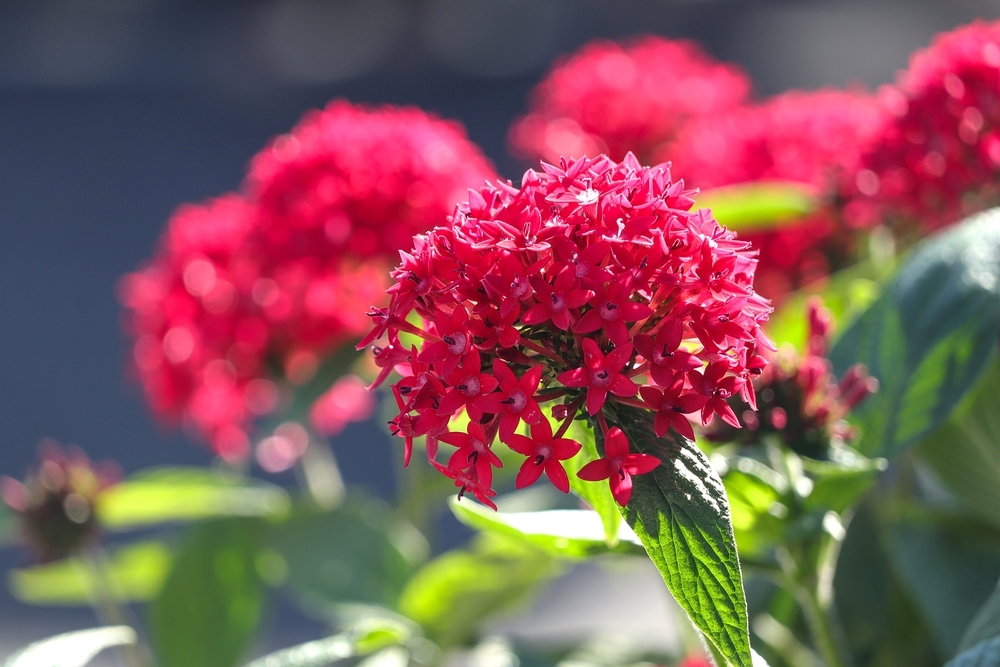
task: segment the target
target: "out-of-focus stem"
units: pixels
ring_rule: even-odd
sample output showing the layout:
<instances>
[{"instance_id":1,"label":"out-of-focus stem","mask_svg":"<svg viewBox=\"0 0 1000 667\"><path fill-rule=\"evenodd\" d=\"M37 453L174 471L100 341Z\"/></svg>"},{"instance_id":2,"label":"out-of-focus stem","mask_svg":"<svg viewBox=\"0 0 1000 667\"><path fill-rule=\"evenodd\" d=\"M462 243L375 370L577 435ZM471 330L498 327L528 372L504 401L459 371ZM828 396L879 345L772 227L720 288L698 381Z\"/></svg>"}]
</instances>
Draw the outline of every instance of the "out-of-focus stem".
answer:
<instances>
[{"instance_id":1,"label":"out-of-focus stem","mask_svg":"<svg viewBox=\"0 0 1000 667\"><path fill-rule=\"evenodd\" d=\"M108 577L105 554L99 544L94 543L84 547L80 553L80 557L86 568L93 592L92 605L101 623L105 625L127 626L136 631L136 626L125 608L121 605ZM129 667L152 667L153 663L148 649L137 639L135 644L124 644L118 648Z\"/></svg>"},{"instance_id":2,"label":"out-of-focus stem","mask_svg":"<svg viewBox=\"0 0 1000 667\"><path fill-rule=\"evenodd\" d=\"M333 452L329 445L311 437L309 443L298 464L306 489L317 506L323 509L334 509L342 503L346 494L344 482Z\"/></svg>"}]
</instances>

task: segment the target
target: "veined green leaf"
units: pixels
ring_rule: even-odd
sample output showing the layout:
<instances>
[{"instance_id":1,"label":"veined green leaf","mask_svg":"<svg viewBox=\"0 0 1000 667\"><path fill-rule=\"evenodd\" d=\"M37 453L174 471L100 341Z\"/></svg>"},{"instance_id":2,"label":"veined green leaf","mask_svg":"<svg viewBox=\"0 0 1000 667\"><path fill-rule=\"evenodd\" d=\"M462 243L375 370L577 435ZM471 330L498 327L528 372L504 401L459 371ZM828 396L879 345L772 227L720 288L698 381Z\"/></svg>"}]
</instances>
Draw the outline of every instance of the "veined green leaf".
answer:
<instances>
[{"instance_id":1,"label":"veined green leaf","mask_svg":"<svg viewBox=\"0 0 1000 667\"><path fill-rule=\"evenodd\" d=\"M879 380L881 388L855 411L854 419L863 429L858 448L862 453L891 456L918 442L945 421L968 390L989 367L995 352L1000 324L1000 210L994 209L924 241L913 253L879 299L847 329L832 347L830 358L838 376L854 363L865 363L870 374Z\"/></svg>"},{"instance_id":2,"label":"veined green leaf","mask_svg":"<svg viewBox=\"0 0 1000 667\"><path fill-rule=\"evenodd\" d=\"M453 496L449 502L451 510L460 521L479 530L496 532L525 542L555 555L575 559L609 551L605 538L601 517L592 510L553 510L509 513L497 512L466 499L461 501ZM622 523L617 541L642 545L631 529ZM628 547L622 546L615 551L632 551Z\"/></svg>"},{"instance_id":3,"label":"veined green leaf","mask_svg":"<svg viewBox=\"0 0 1000 667\"><path fill-rule=\"evenodd\" d=\"M634 451L653 455L660 459L661 465L650 473L633 477L633 489L630 503L620 511L640 539L674 597L696 625L729 662L738 667L750 667L752 660L750 651L747 609L726 491L721 480L706 457L695 445L672 430L663 438L656 438L648 412L619 405L615 422L628 436Z\"/></svg>"},{"instance_id":4,"label":"veined green leaf","mask_svg":"<svg viewBox=\"0 0 1000 667\"><path fill-rule=\"evenodd\" d=\"M201 523L193 528L175 560L174 566L151 610L150 630L158 665L162 667L229 667L236 664L248 648L258 625L263 605L263 585L257 572L258 536L261 531L261 522L250 519L223 519Z\"/></svg>"},{"instance_id":5,"label":"veined green leaf","mask_svg":"<svg viewBox=\"0 0 1000 667\"><path fill-rule=\"evenodd\" d=\"M11 570L8 576L9 586L14 597L26 603L44 605L90 605L96 598L93 576L85 563L78 556L69 559ZM141 542L123 547L113 552L105 565L104 575L116 598L123 602L139 602L153 600L159 592L170 569L172 557L168 548L160 542Z\"/></svg>"},{"instance_id":6,"label":"veined green leaf","mask_svg":"<svg viewBox=\"0 0 1000 667\"><path fill-rule=\"evenodd\" d=\"M127 626L108 626L60 634L34 643L9 657L4 663L4 667L83 667L105 648L134 644L137 638L134 630Z\"/></svg>"},{"instance_id":7,"label":"veined green leaf","mask_svg":"<svg viewBox=\"0 0 1000 667\"><path fill-rule=\"evenodd\" d=\"M103 526L113 530L126 530L164 522L197 520L213 517L236 516L268 516L281 514L289 510L288 494L278 486L226 471L200 468L164 467L143 471L112 487L98 497L96 513Z\"/></svg>"},{"instance_id":8,"label":"veined green leaf","mask_svg":"<svg viewBox=\"0 0 1000 667\"><path fill-rule=\"evenodd\" d=\"M714 217L722 224L737 232L765 230L793 222L818 209L819 201L810 187L802 183L778 181L759 181L721 187L703 191L695 197L697 208L711 208Z\"/></svg>"}]
</instances>

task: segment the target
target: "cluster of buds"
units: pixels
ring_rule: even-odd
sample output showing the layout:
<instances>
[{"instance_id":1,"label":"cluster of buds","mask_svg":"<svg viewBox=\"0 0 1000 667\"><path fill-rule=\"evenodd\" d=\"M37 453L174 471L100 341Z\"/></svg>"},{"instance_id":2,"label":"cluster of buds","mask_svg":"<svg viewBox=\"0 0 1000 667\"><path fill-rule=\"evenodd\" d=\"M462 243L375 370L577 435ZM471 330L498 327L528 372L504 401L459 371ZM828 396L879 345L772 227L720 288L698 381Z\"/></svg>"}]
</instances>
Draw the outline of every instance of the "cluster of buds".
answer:
<instances>
[{"instance_id":1,"label":"cluster of buds","mask_svg":"<svg viewBox=\"0 0 1000 667\"><path fill-rule=\"evenodd\" d=\"M672 161L674 174L704 189L756 181L790 181L808 185L822 204L816 212L795 223L741 235L760 252L755 289L777 302L791 292L853 262L856 236L841 214L842 193L852 191L863 151L879 137L883 114L875 97L862 91L823 90L812 92L792 91L755 105L748 105L689 123L677 141L659 156Z\"/></svg>"},{"instance_id":2,"label":"cluster of buds","mask_svg":"<svg viewBox=\"0 0 1000 667\"><path fill-rule=\"evenodd\" d=\"M496 439L526 458L515 483L522 488L545 474L564 493L570 488L561 462L577 454L580 444L563 436L578 414L603 432L605 456L580 470L581 479L608 479L616 500L624 506L631 496L631 476L651 471L659 463L655 457L633 452L608 405L615 402L653 412L656 435L663 436L671 427L693 438L689 415L706 425L717 417L738 428L739 422L728 401L734 395L755 406L752 379L766 366L759 350L772 346L759 326L772 309L753 289L756 254L703 210L692 210L691 192L671 179L668 166L644 167L630 154L620 164L604 156L563 161L526 172L520 188L501 182L470 193L468 202L459 205L450 224L414 238L414 246L393 274L390 306L369 311L375 325L361 346L383 339L374 350L382 382L394 368L403 376L391 387L400 413L390 424L397 435L404 438L408 463L415 436L425 436L430 461L459 487L491 506L493 470L501 461L491 449ZM464 409L470 420L465 433L449 431L451 420ZM444 464L436 460L439 441L457 448ZM551 402L552 423L543 411Z\"/></svg>"},{"instance_id":3,"label":"cluster of buds","mask_svg":"<svg viewBox=\"0 0 1000 667\"><path fill-rule=\"evenodd\" d=\"M51 560L68 556L94 538L99 528L94 508L99 495L119 480L122 474L116 465L107 463L94 465L80 448L68 447L65 451L53 441L44 441L40 447L40 462L37 468L30 472L23 483L8 477L0 477L0 499L19 515L24 538L36 551L42 560Z\"/></svg>"},{"instance_id":4,"label":"cluster of buds","mask_svg":"<svg viewBox=\"0 0 1000 667\"><path fill-rule=\"evenodd\" d=\"M663 144L672 141L688 120L737 106L746 100L750 90L749 78L738 66L717 62L691 41L646 37L624 46L612 42L600 41L589 44L565 61L558 64L533 93L531 112L516 123L510 131L510 142L515 151L528 158L556 161L561 157L606 154L619 160L629 151L650 162Z\"/></svg>"},{"instance_id":5,"label":"cluster of buds","mask_svg":"<svg viewBox=\"0 0 1000 667\"><path fill-rule=\"evenodd\" d=\"M938 36L928 48L916 52L895 86L883 89L881 98L889 116L879 140L865 156L864 169L858 174L856 216L884 218L931 230L1000 202L1000 22L976 22Z\"/></svg>"},{"instance_id":6,"label":"cluster of buds","mask_svg":"<svg viewBox=\"0 0 1000 667\"><path fill-rule=\"evenodd\" d=\"M775 436L790 449L800 455L818 459L827 459L831 446L851 442L858 434L845 420L850 411L878 389L878 380L868 375L863 364L857 364L848 369L838 381L831 372L831 366L826 354L833 323L832 316L817 296L807 302L806 310L808 337L805 350L801 355L791 348L781 350L754 383L758 404L757 413L745 409L739 413L741 431L719 423L709 431L708 437L713 440L753 445L762 443L769 437Z\"/></svg>"},{"instance_id":7,"label":"cluster of buds","mask_svg":"<svg viewBox=\"0 0 1000 667\"><path fill-rule=\"evenodd\" d=\"M125 277L119 293L127 310L126 329L134 338L133 365L156 415L192 426L224 459L243 459L249 452L248 428L255 418L270 413L280 404L282 383L303 384L312 378L324 357L341 345L355 342L368 329L365 307L385 297L387 269L414 233L443 223L466 189L494 177L490 165L457 124L434 118L416 109L367 108L336 101L322 111L311 112L288 134L277 138L253 160L243 195L227 195L201 205L184 205L172 216L156 257L144 268ZM333 434L370 411L356 383L341 386L314 411L316 429ZM347 405L352 408L338 415L330 412Z\"/></svg>"}]
</instances>

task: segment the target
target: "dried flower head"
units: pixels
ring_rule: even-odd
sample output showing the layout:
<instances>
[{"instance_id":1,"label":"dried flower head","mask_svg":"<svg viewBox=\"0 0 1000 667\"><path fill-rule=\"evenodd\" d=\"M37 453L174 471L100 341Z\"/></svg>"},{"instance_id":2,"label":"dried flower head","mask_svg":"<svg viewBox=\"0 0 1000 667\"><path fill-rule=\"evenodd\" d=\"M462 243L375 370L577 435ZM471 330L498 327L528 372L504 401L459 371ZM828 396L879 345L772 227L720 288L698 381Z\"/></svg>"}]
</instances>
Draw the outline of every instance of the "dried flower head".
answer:
<instances>
[{"instance_id":1,"label":"dried flower head","mask_svg":"<svg viewBox=\"0 0 1000 667\"><path fill-rule=\"evenodd\" d=\"M99 528L94 510L96 501L105 490L117 482L121 475L119 468L111 463L93 464L81 449L70 446L64 450L53 441L44 441L40 446L40 461L38 467L30 472L23 483L8 477L0 477L0 498L19 515L24 536L42 560L51 560L68 556L94 538Z\"/></svg>"},{"instance_id":2,"label":"dried flower head","mask_svg":"<svg viewBox=\"0 0 1000 667\"><path fill-rule=\"evenodd\" d=\"M585 479L609 479L618 503L627 504L631 491L630 476L651 471L655 457L630 453L627 438L607 417L605 407L612 401L653 411L658 436L672 426L690 434L675 418L690 413L707 425L716 416L739 425L726 399L738 394L754 405L750 376L764 367L758 349L769 344L760 327L771 307L753 291L754 252L703 211L692 211L691 193L671 180L668 166L644 167L630 153L620 164L605 156L562 161L525 174L520 188L501 182L470 193L468 202L459 205L451 223L414 238L414 246L394 272L390 306L370 311L375 326L361 345L383 339L375 349L382 382L395 367L403 376L391 387L400 412L390 425L405 442L408 462L414 437L426 436L432 463L463 490L491 505L493 468L500 464L492 449L496 438L527 457L516 485L532 484L544 472L561 490L568 490L561 461L576 454L580 444L563 437L578 412L604 431L606 457L586 468ZM464 409L471 419L465 433L449 431L450 420ZM434 458L441 442L457 448L444 465ZM549 429L543 405L551 402L559 426Z\"/></svg>"}]
</instances>

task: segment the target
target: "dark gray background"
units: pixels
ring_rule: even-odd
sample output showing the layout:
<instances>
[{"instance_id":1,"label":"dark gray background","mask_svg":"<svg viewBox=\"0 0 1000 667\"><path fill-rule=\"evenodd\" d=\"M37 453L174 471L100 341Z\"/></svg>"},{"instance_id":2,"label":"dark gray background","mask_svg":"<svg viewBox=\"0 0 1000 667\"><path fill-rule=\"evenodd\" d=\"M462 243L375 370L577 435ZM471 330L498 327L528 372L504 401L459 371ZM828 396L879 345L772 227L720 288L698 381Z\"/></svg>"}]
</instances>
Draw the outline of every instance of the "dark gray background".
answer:
<instances>
[{"instance_id":1,"label":"dark gray background","mask_svg":"<svg viewBox=\"0 0 1000 667\"><path fill-rule=\"evenodd\" d=\"M740 63L752 76L758 97L797 87L886 83L933 34L980 16L1000 16L1000 1L962 0L876 2L725 0L370 0L205 2L194 0L4 0L0 5L0 367L0 473L22 476L42 436L79 444L95 458L114 458L128 471L156 463L207 463L206 451L152 421L137 386L125 380L126 343L120 332L115 282L150 255L166 218L179 203L207 198L238 187L247 161L271 136L289 129L306 109L340 96L354 101L414 104L463 123L505 176L517 178L524 166L506 155L505 134L512 119L526 108L526 95L556 57L596 37L624 38L644 33L697 38L715 57ZM391 455L383 438L371 426L351 428L335 445L349 482L376 486L384 494L391 493ZM36 621L63 628L91 625L89 612L60 614L21 607L0 593L0 614L9 629L0 636L0 654L43 631ZM0 555L3 569L24 557L9 551Z\"/></svg>"}]
</instances>

